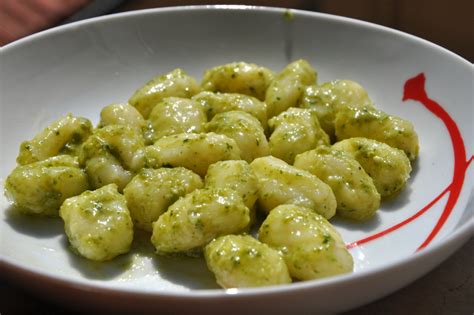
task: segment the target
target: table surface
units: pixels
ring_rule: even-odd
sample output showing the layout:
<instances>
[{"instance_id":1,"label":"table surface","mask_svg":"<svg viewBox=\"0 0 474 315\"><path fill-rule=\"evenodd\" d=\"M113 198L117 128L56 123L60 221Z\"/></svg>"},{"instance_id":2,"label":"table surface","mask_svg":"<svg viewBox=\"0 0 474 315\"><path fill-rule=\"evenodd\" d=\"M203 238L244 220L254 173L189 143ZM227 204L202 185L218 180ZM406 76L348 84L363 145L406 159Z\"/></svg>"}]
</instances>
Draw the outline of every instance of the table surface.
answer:
<instances>
[{"instance_id":1,"label":"table surface","mask_svg":"<svg viewBox=\"0 0 474 315\"><path fill-rule=\"evenodd\" d=\"M386 314L405 314L409 308L409 314L474 314L474 238L471 238L464 246L451 257L430 273L406 287L382 299L345 313L347 315ZM21 288L17 287L15 283L0 281L0 295L1 299L0 310L0 315L23 314L84 314L73 309L64 308L53 301L47 301Z\"/></svg>"}]
</instances>

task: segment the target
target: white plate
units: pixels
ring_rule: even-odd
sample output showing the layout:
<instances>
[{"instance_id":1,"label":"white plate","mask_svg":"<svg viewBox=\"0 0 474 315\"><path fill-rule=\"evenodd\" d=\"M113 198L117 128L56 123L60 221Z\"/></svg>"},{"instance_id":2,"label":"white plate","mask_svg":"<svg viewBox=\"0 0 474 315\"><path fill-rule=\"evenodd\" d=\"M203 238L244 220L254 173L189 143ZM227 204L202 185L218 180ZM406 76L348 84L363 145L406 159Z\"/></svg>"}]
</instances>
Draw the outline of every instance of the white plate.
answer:
<instances>
[{"instance_id":1,"label":"white plate","mask_svg":"<svg viewBox=\"0 0 474 315\"><path fill-rule=\"evenodd\" d=\"M14 166L20 142L31 137L55 118L69 112L97 120L101 108L109 103L127 100L134 90L153 76L180 67L198 79L206 68L223 63L242 60L263 65L278 71L291 60L305 58L318 70L320 82L336 79L351 79L362 83L379 108L412 121L419 135L421 151L407 189L394 201L384 203L373 220L359 225L332 220L345 240L355 246L350 249L355 261L355 272L348 275L275 287L223 291L217 288L212 277L202 261L190 259L163 259L153 255L145 234L138 238L132 253L105 264L94 264L76 256L68 250L60 220L31 218L16 215L2 196L1 203L1 247L2 265L15 280L55 300L82 306L135 310L188 311L242 313L247 311L276 313L294 311L342 311L367 303L396 290L429 271L459 248L473 233L473 209L467 205L472 194L473 166L466 163L473 155L473 133L472 64L438 46L406 34L375 25L344 18L295 10L289 15L285 10L237 6L215 6L211 7L181 7L119 14L71 24L34 35L2 48L1 179L5 179ZM424 85L427 94L418 96Z\"/></svg>"}]
</instances>

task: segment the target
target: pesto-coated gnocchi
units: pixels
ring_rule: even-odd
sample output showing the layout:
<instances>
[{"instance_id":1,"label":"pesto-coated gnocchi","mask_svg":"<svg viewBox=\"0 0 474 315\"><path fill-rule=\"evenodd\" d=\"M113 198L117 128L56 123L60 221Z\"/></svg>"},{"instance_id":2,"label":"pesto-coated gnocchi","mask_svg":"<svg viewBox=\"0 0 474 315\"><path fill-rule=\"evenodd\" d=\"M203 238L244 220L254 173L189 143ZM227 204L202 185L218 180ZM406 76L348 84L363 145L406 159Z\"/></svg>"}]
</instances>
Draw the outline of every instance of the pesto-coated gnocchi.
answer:
<instances>
[{"instance_id":1,"label":"pesto-coated gnocchi","mask_svg":"<svg viewBox=\"0 0 474 315\"><path fill-rule=\"evenodd\" d=\"M67 114L52 123L42 131L35 136L32 140L23 142L20 147L19 154L17 158L17 163L23 165L43 160L61 154L66 154L77 155L81 145L92 133L92 124L88 119L80 117L75 117L71 114Z\"/></svg>"},{"instance_id":2,"label":"pesto-coated gnocchi","mask_svg":"<svg viewBox=\"0 0 474 315\"><path fill-rule=\"evenodd\" d=\"M220 161L210 165L204 181L206 187L223 187L232 189L238 193L242 198L246 206L252 211L253 208L258 197L258 180L249 164L242 160L234 160L230 161Z\"/></svg>"},{"instance_id":3,"label":"pesto-coated gnocchi","mask_svg":"<svg viewBox=\"0 0 474 315\"><path fill-rule=\"evenodd\" d=\"M268 123L271 130L273 131L269 139L269 143L271 155L283 160L289 164L293 164L295 156L300 153L307 151L321 145L328 145L330 144L328 135L321 128L316 113L310 109L290 108L289 109L270 119Z\"/></svg>"},{"instance_id":4,"label":"pesto-coated gnocchi","mask_svg":"<svg viewBox=\"0 0 474 315\"><path fill-rule=\"evenodd\" d=\"M116 184L110 184L94 191L87 191L78 196L66 199L60 208L59 213L64 222L65 231L72 246L80 255L91 260L100 261L110 260L118 255L126 253L129 251L133 238L133 226L126 202L125 197L118 192Z\"/></svg>"},{"instance_id":5,"label":"pesto-coated gnocchi","mask_svg":"<svg viewBox=\"0 0 474 315\"><path fill-rule=\"evenodd\" d=\"M98 188L108 184L115 183L121 191L132 178L135 173L143 167L145 162L144 145L144 141L141 133L135 128L123 125L108 125L103 128L97 129L91 137L84 143L80 157L80 164L84 166L90 182L93 188Z\"/></svg>"},{"instance_id":6,"label":"pesto-coated gnocchi","mask_svg":"<svg viewBox=\"0 0 474 315\"><path fill-rule=\"evenodd\" d=\"M403 150L407 155L410 160L415 160L418 155L419 148L418 137L411 122L395 116L387 114L374 108L366 107L346 107L345 109L338 112L335 121L335 133L338 140L356 137L363 137L380 141L385 143L393 147Z\"/></svg>"},{"instance_id":7,"label":"pesto-coated gnocchi","mask_svg":"<svg viewBox=\"0 0 474 315\"><path fill-rule=\"evenodd\" d=\"M67 115L55 121L29 141L21 143L16 167L5 180L5 196L21 211L27 214L61 217L72 249L85 258L97 261L107 261L130 250L135 228L151 233L151 242L159 255L187 255L203 257L222 288L256 287L290 283L294 280L310 280L353 271L353 260L341 237L327 220L336 215L357 221L370 220L385 198L396 196L406 184L411 171L410 160L415 160L419 150L418 138L412 123L376 109L364 88L352 80L337 80L317 85L317 71L305 60L301 59L290 63L277 74L262 66L241 62L219 65L206 71L200 84L180 68L155 77L141 87L124 103L114 103L103 108L96 130L88 119ZM266 217L261 225L256 213L259 208ZM245 233L255 232L254 225L258 228L258 240Z\"/></svg>"},{"instance_id":8,"label":"pesto-coated gnocchi","mask_svg":"<svg viewBox=\"0 0 474 315\"><path fill-rule=\"evenodd\" d=\"M189 133L185 133L174 135L164 137L156 141L154 145L146 147L145 152L148 167L157 168L167 166L176 167L181 166L189 169L203 177L205 176L209 165L222 160L240 160L240 151L235 141L229 137L211 132L198 134Z\"/></svg>"},{"instance_id":9,"label":"pesto-coated gnocchi","mask_svg":"<svg viewBox=\"0 0 474 315\"><path fill-rule=\"evenodd\" d=\"M299 169L288 164L283 161L272 156L255 159L250 165L259 182L259 193L258 202L262 210L268 213L278 206L284 204L293 204L307 207L329 219L336 213L336 199L330 187L314 175L304 170Z\"/></svg>"},{"instance_id":10,"label":"pesto-coated gnocchi","mask_svg":"<svg viewBox=\"0 0 474 315\"><path fill-rule=\"evenodd\" d=\"M268 88L266 92L265 101L267 105L267 114L269 118L275 116L291 107L296 107L301 96L306 86L315 84L317 80L317 73L306 60L300 59L289 64L277 75Z\"/></svg>"},{"instance_id":11,"label":"pesto-coated gnocchi","mask_svg":"<svg viewBox=\"0 0 474 315\"><path fill-rule=\"evenodd\" d=\"M243 94L255 97L260 100L264 101L266 91L273 78L273 72L266 68L254 64L242 62L236 62L222 65L210 69L205 72L201 85L203 90L214 92L235 93Z\"/></svg>"},{"instance_id":12,"label":"pesto-coated gnocchi","mask_svg":"<svg viewBox=\"0 0 474 315\"><path fill-rule=\"evenodd\" d=\"M51 216L57 216L59 208L65 199L80 194L89 188L87 177L84 171L80 169L77 157L65 155L61 155L25 165L17 166L7 178L5 182L5 193L8 199L22 212L27 214Z\"/></svg>"},{"instance_id":13,"label":"pesto-coated gnocchi","mask_svg":"<svg viewBox=\"0 0 474 315\"><path fill-rule=\"evenodd\" d=\"M103 108L100 113L100 121L98 127L101 128L108 125L124 125L134 127L141 131L142 131L146 128L147 124L145 120L138 110L134 107L128 104L124 103L118 103L116 104L111 104Z\"/></svg>"},{"instance_id":14,"label":"pesto-coated gnocchi","mask_svg":"<svg viewBox=\"0 0 474 315\"><path fill-rule=\"evenodd\" d=\"M308 280L326 277L353 271L353 258L346 248L344 243L340 235L324 217L314 212L310 209L294 205L281 205L271 211L259 229L259 240L274 248L282 253L290 274L294 278L300 280Z\"/></svg>"},{"instance_id":15,"label":"pesto-coated gnocchi","mask_svg":"<svg viewBox=\"0 0 474 315\"><path fill-rule=\"evenodd\" d=\"M211 120L215 115L220 113L234 110L238 110L246 112L258 119L265 131L267 130L267 108L265 103L254 97L242 94L232 93L215 93L207 91L204 91L192 97L192 99L198 102L203 108L206 113L209 120Z\"/></svg>"},{"instance_id":16,"label":"pesto-coated gnocchi","mask_svg":"<svg viewBox=\"0 0 474 315\"><path fill-rule=\"evenodd\" d=\"M205 127L207 132L214 132L218 134L222 134L234 139L240 150L241 154L241 158L248 162L252 161L256 158L268 155L270 154L269 146L263 129L258 120L248 113L241 111L230 111L217 114Z\"/></svg>"},{"instance_id":17,"label":"pesto-coated gnocchi","mask_svg":"<svg viewBox=\"0 0 474 315\"><path fill-rule=\"evenodd\" d=\"M199 133L204 131L204 125L207 121L206 116L201 106L196 101L189 99L173 97L169 97L164 99L154 107L149 117L152 129L152 140L155 141L165 136L183 133Z\"/></svg>"},{"instance_id":18,"label":"pesto-coated gnocchi","mask_svg":"<svg viewBox=\"0 0 474 315\"><path fill-rule=\"evenodd\" d=\"M295 160L294 166L298 168L306 170L315 175L324 182L330 186L335 195L337 203L336 214L342 217L358 220L366 220L371 218L380 205L380 195L377 191L372 179L352 156L344 152L335 150L328 147L318 147L317 149L311 150L298 155Z\"/></svg>"},{"instance_id":19,"label":"pesto-coated gnocchi","mask_svg":"<svg viewBox=\"0 0 474 315\"><path fill-rule=\"evenodd\" d=\"M147 120L154 106L166 97L178 97L189 98L199 92L200 88L195 79L186 74L187 73L180 69L176 69L169 73L164 75L158 75L152 79L134 93L128 102L138 110Z\"/></svg>"},{"instance_id":20,"label":"pesto-coated gnocchi","mask_svg":"<svg viewBox=\"0 0 474 315\"><path fill-rule=\"evenodd\" d=\"M153 225L153 232L151 240L159 254L166 254L181 253L193 255L201 251L203 247L213 239L220 236L229 234L240 233L246 230L250 221L249 210L245 205L241 197L233 190L226 188L211 188L198 189L188 194L183 198L177 200Z\"/></svg>"},{"instance_id":21,"label":"pesto-coated gnocchi","mask_svg":"<svg viewBox=\"0 0 474 315\"><path fill-rule=\"evenodd\" d=\"M315 110L322 128L330 137L334 137L335 133L334 121L337 113L344 108L348 106L357 107L368 107L373 106L372 102L364 88L356 82L349 80L336 80L317 85L311 85L306 88L299 102L299 107L306 108L311 108Z\"/></svg>"},{"instance_id":22,"label":"pesto-coated gnocchi","mask_svg":"<svg viewBox=\"0 0 474 315\"><path fill-rule=\"evenodd\" d=\"M204 255L209 268L214 274L219 285L224 288L233 288L254 287L274 285L291 283L291 279L289 275L288 269L280 253L267 245L247 235L228 235L217 238L205 247Z\"/></svg>"},{"instance_id":23,"label":"pesto-coated gnocchi","mask_svg":"<svg viewBox=\"0 0 474 315\"><path fill-rule=\"evenodd\" d=\"M377 190L382 197L392 197L404 188L411 172L411 167L409 159L403 151L392 147L384 143L375 140L364 138L359 138L355 137L341 141L333 145L333 149L344 151L352 155L360 164L366 172L372 179Z\"/></svg>"},{"instance_id":24,"label":"pesto-coated gnocchi","mask_svg":"<svg viewBox=\"0 0 474 315\"><path fill-rule=\"evenodd\" d=\"M131 216L135 226L147 231L152 231L152 223L156 221L168 208L172 204L181 197L203 186L203 181L198 175L187 169L180 167L175 168L142 169L123 190Z\"/></svg>"}]
</instances>

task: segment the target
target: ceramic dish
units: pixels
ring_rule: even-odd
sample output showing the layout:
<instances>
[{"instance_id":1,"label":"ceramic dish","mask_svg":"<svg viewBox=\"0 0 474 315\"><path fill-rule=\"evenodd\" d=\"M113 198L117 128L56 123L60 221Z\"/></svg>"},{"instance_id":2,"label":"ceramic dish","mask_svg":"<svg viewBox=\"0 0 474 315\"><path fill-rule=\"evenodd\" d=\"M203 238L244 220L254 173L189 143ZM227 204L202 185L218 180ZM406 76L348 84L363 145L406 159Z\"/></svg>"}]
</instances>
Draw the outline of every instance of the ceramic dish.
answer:
<instances>
[{"instance_id":1,"label":"ceramic dish","mask_svg":"<svg viewBox=\"0 0 474 315\"><path fill-rule=\"evenodd\" d=\"M108 263L90 263L69 251L60 220L34 218L16 215L2 195L0 217L2 269L12 279L56 301L84 307L101 307L109 309L174 312L199 310L203 313L242 313L333 312L347 310L389 294L428 272L460 247L473 233L473 207L467 206L472 194L473 172L472 160L473 148L472 65L449 51L413 36L375 25L354 20L309 12L241 6L214 6L210 7L181 7L119 14L66 25L26 38L2 48L1 181L13 170L20 142L28 139L54 119L69 112L97 120L101 108L110 103L127 100L134 90L155 75L180 67L199 80L205 69L215 65L242 60L266 66L277 71L289 62L299 58L307 59L318 71L320 83L335 79L352 79L364 85L378 108L412 121L419 135L421 150L407 189L393 201L385 202L372 220L362 224L351 224L338 220L332 221L347 242L355 262L355 273L320 280L295 283L283 286L235 290L220 290L202 260L192 259L163 259L154 255L145 234L138 236L131 253Z\"/></svg>"}]
</instances>

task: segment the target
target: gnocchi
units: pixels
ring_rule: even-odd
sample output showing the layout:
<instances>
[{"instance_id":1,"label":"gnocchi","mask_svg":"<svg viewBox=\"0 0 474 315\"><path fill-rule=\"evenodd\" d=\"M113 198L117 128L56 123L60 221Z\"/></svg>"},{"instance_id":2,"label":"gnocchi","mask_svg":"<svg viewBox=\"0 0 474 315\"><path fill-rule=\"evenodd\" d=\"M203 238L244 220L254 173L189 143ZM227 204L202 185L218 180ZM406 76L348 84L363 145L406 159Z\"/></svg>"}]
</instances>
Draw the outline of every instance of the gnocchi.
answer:
<instances>
[{"instance_id":1,"label":"gnocchi","mask_svg":"<svg viewBox=\"0 0 474 315\"><path fill-rule=\"evenodd\" d=\"M412 124L408 121L392 115L389 115L375 108L365 107L360 108L356 107L346 107L345 109L338 112L335 121L335 133L338 140L356 137L363 137L380 141L385 143L393 147L403 150L411 161L415 160L419 150L418 137Z\"/></svg>"},{"instance_id":2,"label":"gnocchi","mask_svg":"<svg viewBox=\"0 0 474 315\"><path fill-rule=\"evenodd\" d=\"M79 166L78 158L66 155L59 155L40 161L25 165L21 165L15 168L5 181L5 193L8 199L12 201L15 206L23 212L27 214L51 216L57 216L61 204L68 198L80 194L89 188L87 177L85 172Z\"/></svg>"},{"instance_id":3,"label":"gnocchi","mask_svg":"<svg viewBox=\"0 0 474 315\"><path fill-rule=\"evenodd\" d=\"M230 161L220 161L215 163L210 166L206 175L204 181L206 187L223 187L232 189L241 196L245 204L250 211L251 222L255 221L255 204L258 197L258 192L259 188L258 184L258 180L248 163L242 160L234 160Z\"/></svg>"},{"instance_id":4,"label":"gnocchi","mask_svg":"<svg viewBox=\"0 0 474 315\"><path fill-rule=\"evenodd\" d=\"M199 133L204 131L204 124L208 121L201 106L196 102L190 99L173 97L169 97L164 99L154 107L150 114L149 119L151 125L152 141L154 142L165 136L182 133Z\"/></svg>"},{"instance_id":5,"label":"gnocchi","mask_svg":"<svg viewBox=\"0 0 474 315\"><path fill-rule=\"evenodd\" d=\"M55 121L29 141L26 141L21 144L19 154L17 158L17 163L23 165L43 160L61 154L66 154L77 155L81 145L92 134L92 124L88 119L68 114Z\"/></svg>"},{"instance_id":6,"label":"gnocchi","mask_svg":"<svg viewBox=\"0 0 474 315\"><path fill-rule=\"evenodd\" d=\"M196 94L200 91L200 88L196 81L185 72L178 68L164 75L160 75L156 76L135 92L129 100L129 104L136 108L146 120L148 118L154 106L165 98L170 96L188 98Z\"/></svg>"},{"instance_id":7,"label":"gnocchi","mask_svg":"<svg viewBox=\"0 0 474 315\"><path fill-rule=\"evenodd\" d=\"M336 199L330 187L314 175L308 172L294 167L275 157L269 156L256 159L250 164L259 182L259 191L258 202L261 208L264 212L269 213L276 207L283 204L293 204L303 206L311 209L328 219L335 215L336 207Z\"/></svg>"},{"instance_id":8,"label":"gnocchi","mask_svg":"<svg viewBox=\"0 0 474 315\"><path fill-rule=\"evenodd\" d=\"M158 255L186 255L203 257L218 283L223 288L257 287L290 283L294 280L310 280L351 272L354 262L340 235L328 221L335 215L357 221L370 220L385 199L396 196L405 186L411 173L411 164L419 154L418 136L412 124L404 119L387 114L375 108L365 89L353 80L339 80L318 84L318 73L305 59L289 63L279 74L253 63L237 62L217 66L206 71L200 84L180 68L163 75L156 76L133 93L128 102L110 104L101 110L96 130L88 119L69 114L56 120L30 140L21 144L16 167L5 181L5 195L22 213L43 216L61 216L72 251L90 260L106 261L129 251L136 228L152 234L150 240Z\"/></svg>"},{"instance_id":9,"label":"gnocchi","mask_svg":"<svg viewBox=\"0 0 474 315\"><path fill-rule=\"evenodd\" d=\"M123 191L132 218L135 226L147 231L152 231L152 223L158 219L168 208L172 204L181 197L183 197L188 193L203 186L203 181L198 175L187 169L180 167L175 168L169 168L151 169L143 168L127 185Z\"/></svg>"},{"instance_id":10,"label":"gnocchi","mask_svg":"<svg viewBox=\"0 0 474 315\"><path fill-rule=\"evenodd\" d=\"M216 237L229 234L240 233L246 230L250 221L249 210L245 205L238 193L228 188L218 188L211 187L195 190L177 201L169 207L168 211L161 215L157 221L153 223L153 232L151 240L159 254L173 254L182 253L191 255L201 251L203 247Z\"/></svg>"},{"instance_id":11,"label":"gnocchi","mask_svg":"<svg viewBox=\"0 0 474 315\"><path fill-rule=\"evenodd\" d=\"M273 79L273 72L266 68L253 64L242 62L236 62L215 67L206 71L201 84L202 89L206 91L243 94L255 97L258 99L263 101L268 87L271 83Z\"/></svg>"},{"instance_id":12,"label":"gnocchi","mask_svg":"<svg viewBox=\"0 0 474 315\"><path fill-rule=\"evenodd\" d=\"M134 127L141 131L145 129L147 125L145 120L138 110L134 107L126 103L118 104L111 104L103 108L100 113L100 121L98 127L101 128L110 125L124 125Z\"/></svg>"},{"instance_id":13,"label":"gnocchi","mask_svg":"<svg viewBox=\"0 0 474 315\"><path fill-rule=\"evenodd\" d=\"M59 215L63 220L66 233L73 248L81 255L91 260L100 261L110 260L118 255L126 253L129 251L133 238L133 226L126 202L125 197L118 192L116 184L110 184L93 191L87 191L77 196L66 199L59 210Z\"/></svg>"},{"instance_id":14,"label":"gnocchi","mask_svg":"<svg viewBox=\"0 0 474 315\"><path fill-rule=\"evenodd\" d=\"M357 220L366 220L371 218L380 205L380 194L378 193L371 177L366 173L358 162L348 154L344 152L335 150L328 147L319 147L319 148L302 153L297 156L295 160L294 166L298 168L306 170L315 175L330 186L335 195L337 203L336 213L340 216Z\"/></svg>"},{"instance_id":15,"label":"gnocchi","mask_svg":"<svg viewBox=\"0 0 474 315\"><path fill-rule=\"evenodd\" d=\"M307 208L294 205L280 205L271 211L259 229L259 240L281 252L286 263L291 276L299 280L308 280L326 277L353 271L353 260L351 255L346 248L344 243L340 235L324 217Z\"/></svg>"},{"instance_id":16,"label":"gnocchi","mask_svg":"<svg viewBox=\"0 0 474 315\"><path fill-rule=\"evenodd\" d=\"M382 197L390 197L395 195L404 188L412 170L409 159L403 151L392 147L384 143L375 140L364 138L350 138L339 142L333 145L334 149L346 152L352 155L360 164L367 173L372 179L377 190Z\"/></svg>"},{"instance_id":17,"label":"gnocchi","mask_svg":"<svg viewBox=\"0 0 474 315\"><path fill-rule=\"evenodd\" d=\"M270 154L269 144L268 143L262 127L256 118L246 112L240 111L231 111L218 114L208 123L205 126L206 131L225 135L234 140L239 148L241 153L241 158L249 163L256 158L268 155Z\"/></svg>"},{"instance_id":18,"label":"gnocchi","mask_svg":"<svg viewBox=\"0 0 474 315\"><path fill-rule=\"evenodd\" d=\"M291 279L286 265L280 253L267 245L247 235L228 235L217 238L205 247L204 255L209 269L214 273L217 283L224 288L230 288L253 287L273 285L291 283Z\"/></svg>"},{"instance_id":19,"label":"gnocchi","mask_svg":"<svg viewBox=\"0 0 474 315\"><path fill-rule=\"evenodd\" d=\"M146 147L145 152L148 167L157 168L165 166L169 166L176 167L181 166L189 169L201 176L205 176L209 165L221 160L240 160L240 150L234 140L224 135L217 134L212 132L199 134L185 133L160 138L154 145Z\"/></svg>"},{"instance_id":20,"label":"gnocchi","mask_svg":"<svg viewBox=\"0 0 474 315\"><path fill-rule=\"evenodd\" d=\"M321 145L328 145L330 144L328 135L322 130L315 112L309 109L293 108L289 109L272 118L268 122L271 130L273 130L269 139L269 143L271 155L281 159L290 164L293 164L296 155L314 148Z\"/></svg>"},{"instance_id":21,"label":"gnocchi","mask_svg":"<svg viewBox=\"0 0 474 315\"><path fill-rule=\"evenodd\" d=\"M267 130L267 107L265 103L254 97L242 94L232 93L215 93L207 91L204 91L191 98L199 103L207 114L207 118L210 120L217 114L234 110L238 110L246 112L257 118L265 131Z\"/></svg>"},{"instance_id":22,"label":"gnocchi","mask_svg":"<svg viewBox=\"0 0 474 315\"><path fill-rule=\"evenodd\" d=\"M144 141L141 133L132 127L123 125L109 125L95 131L84 144L80 156L80 163L85 169L93 188L99 188L107 184L116 183L121 192L132 178L135 173L143 167L145 162Z\"/></svg>"},{"instance_id":23,"label":"gnocchi","mask_svg":"<svg viewBox=\"0 0 474 315\"><path fill-rule=\"evenodd\" d=\"M315 84L317 80L317 73L306 60L301 59L293 62L286 66L275 78L271 83L266 92L265 101L268 107L267 114L269 118L275 116L291 107L297 106L299 100L306 86Z\"/></svg>"},{"instance_id":24,"label":"gnocchi","mask_svg":"<svg viewBox=\"0 0 474 315\"><path fill-rule=\"evenodd\" d=\"M336 80L317 85L311 85L306 88L299 102L299 107L306 108L311 108L315 110L322 128L330 137L334 138L335 132L334 121L338 112L347 106L358 107L369 107L373 106L373 102L369 97L365 89L359 83L349 80Z\"/></svg>"}]
</instances>

